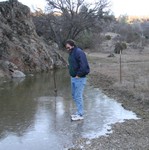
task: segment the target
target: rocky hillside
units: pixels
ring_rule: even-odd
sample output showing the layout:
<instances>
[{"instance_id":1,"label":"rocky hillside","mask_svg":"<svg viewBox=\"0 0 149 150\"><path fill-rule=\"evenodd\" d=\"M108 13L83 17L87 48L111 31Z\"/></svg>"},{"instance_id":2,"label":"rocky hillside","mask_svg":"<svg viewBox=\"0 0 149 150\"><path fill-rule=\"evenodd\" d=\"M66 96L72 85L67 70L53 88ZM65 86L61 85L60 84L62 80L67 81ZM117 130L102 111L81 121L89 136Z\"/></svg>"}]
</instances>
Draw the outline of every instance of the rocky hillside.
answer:
<instances>
[{"instance_id":1,"label":"rocky hillside","mask_svg":"<svg viewBox=\"0 0 149 150\"><path fill-rule=\"evenodd\" d=\"M64 61L62 57L56 52L56 46L52 46L55 44L48 45L36 34L35 27L32 21L32 19L30 15L30 9L16 0L10 0L6 2L0 2L0 76L6 76L4 75L11 76L14 71L18 70L24 72L38 72L47 70L51 69L55 66L60 66L64 65Z\"/></svg>"}]
</instances>

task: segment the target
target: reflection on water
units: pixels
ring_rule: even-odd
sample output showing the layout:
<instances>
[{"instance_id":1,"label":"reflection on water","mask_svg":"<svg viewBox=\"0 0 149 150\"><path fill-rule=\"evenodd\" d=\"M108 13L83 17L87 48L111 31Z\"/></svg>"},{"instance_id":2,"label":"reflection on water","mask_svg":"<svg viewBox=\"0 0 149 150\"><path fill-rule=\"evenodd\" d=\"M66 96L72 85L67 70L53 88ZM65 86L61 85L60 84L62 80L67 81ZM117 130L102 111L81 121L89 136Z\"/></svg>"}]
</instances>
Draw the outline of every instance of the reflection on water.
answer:
<instances>
[{"instance_id":1,"label":"reflection on water","mask_svg":"<svg viewBox=\"0 0 149 150\"><path fill-rule=\"evenodd\" d=\"M74 105L71 99L70 90L70 81L68 74L66 70L61 71L57 71L55 75L56 77L56 84L58 92L56 97L54 90L55 88L54 81L53 72L44 74L39 74L34 76L30 76L23 80L16 80L4 82L0 83L0 149L11 150L15 150L19 149L24 150L48 150L46 149L58 150L72 146L75 142L77 138L81 137L90 138L94 138L99 136L104 135L108 132L110 128L109 124L124 121L124 119L137 119L134 113L124 110L121 105L110 99L98 90L93 88L88 85L85 91L85 121L71 122L70 118L70 114L74 111Z\"/></svg>"}]
</instances>

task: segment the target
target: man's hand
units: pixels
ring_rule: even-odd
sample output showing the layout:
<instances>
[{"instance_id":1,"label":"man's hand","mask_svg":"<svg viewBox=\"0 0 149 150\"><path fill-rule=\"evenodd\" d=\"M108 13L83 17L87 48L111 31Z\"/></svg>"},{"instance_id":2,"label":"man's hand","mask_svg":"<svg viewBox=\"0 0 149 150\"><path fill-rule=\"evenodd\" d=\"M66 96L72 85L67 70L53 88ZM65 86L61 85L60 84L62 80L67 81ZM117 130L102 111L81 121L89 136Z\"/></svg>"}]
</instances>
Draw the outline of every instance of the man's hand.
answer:
<instances>
[{"instance_id":1,"label":"man's hand","mask_svg":"<svg viewBox=\"0 0 149 150\"><path fill-rule=\"evenodd\" d=\"M78 76L74 77L77 78L81 78Z\"/></svg>"}]
</instances>

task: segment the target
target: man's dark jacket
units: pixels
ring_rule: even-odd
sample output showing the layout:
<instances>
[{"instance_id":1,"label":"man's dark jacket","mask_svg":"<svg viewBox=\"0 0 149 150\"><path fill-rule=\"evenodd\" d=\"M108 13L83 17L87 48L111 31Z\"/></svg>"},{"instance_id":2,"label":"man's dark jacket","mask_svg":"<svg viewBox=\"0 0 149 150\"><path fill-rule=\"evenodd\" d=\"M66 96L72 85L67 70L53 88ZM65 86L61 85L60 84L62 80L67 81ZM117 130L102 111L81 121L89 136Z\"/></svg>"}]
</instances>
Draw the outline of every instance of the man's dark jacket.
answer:
<instances>
[{"instance_id":1,"label":"man's dark jacket","mask_svg":"<svg viewBox=\"0 0 149 150\"><path fill-rule=\"evenodd\" d=\"M70 50L69 56L68 58L69 66L69 70L70 76L74 77L78 76L81 77L85 77L90 71L89 65L85 54L84 51L77 47L74 47L74 48Z\"/></svg>"}]
</instances>

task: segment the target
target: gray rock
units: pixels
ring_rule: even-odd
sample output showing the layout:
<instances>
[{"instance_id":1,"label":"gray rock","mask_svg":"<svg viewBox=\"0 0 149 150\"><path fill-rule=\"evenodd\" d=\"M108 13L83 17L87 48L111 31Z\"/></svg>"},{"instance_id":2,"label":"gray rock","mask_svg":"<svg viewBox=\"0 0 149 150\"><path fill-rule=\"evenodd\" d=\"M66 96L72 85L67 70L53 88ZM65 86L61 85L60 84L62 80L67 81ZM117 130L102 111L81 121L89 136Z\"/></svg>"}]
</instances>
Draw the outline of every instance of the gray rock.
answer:
<instances>
[{"instance_id":1,"label":"gray rock","mask_svg":"<svg viewBox=\"0 0 149 150\"><path fill-rule=\"evenodd\" d=\"M116 56L112 53L107 56L108 57L114 57Z\"/></svg>"},{"instance_id":2,"label":"gray rock","mask_svg":"<svg viewBox=\"0 0 149 150\"><path fill-rule=\"evenodd\" d=\"M18 70L16 70L12 73L12 77L15 78L24 78L26 75L22 72Z\"/></svg>"}]
</instances>

